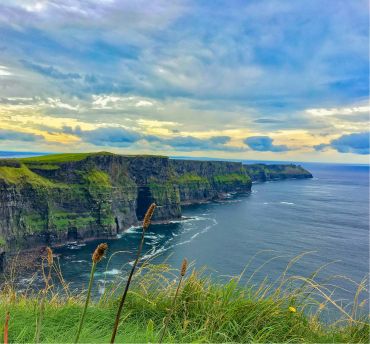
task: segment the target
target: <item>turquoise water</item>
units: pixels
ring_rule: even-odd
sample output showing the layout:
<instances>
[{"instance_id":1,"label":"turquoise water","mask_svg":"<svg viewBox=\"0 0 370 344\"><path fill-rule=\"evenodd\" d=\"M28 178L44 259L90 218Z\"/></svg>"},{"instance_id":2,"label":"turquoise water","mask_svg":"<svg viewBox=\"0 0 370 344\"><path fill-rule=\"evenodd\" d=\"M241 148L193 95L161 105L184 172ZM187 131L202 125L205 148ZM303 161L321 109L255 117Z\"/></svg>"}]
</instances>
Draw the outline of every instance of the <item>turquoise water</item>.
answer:
<instances>
[{"instance_id":1,"label":"turquoise water","mask_svg":"<svg viewBox=\"0 0 370 344\"><path fill-rule=\"evenodd\" d=\"M344 275L359 283L368 273L369 251L369 170L368 166L325 165L320 164L308 164L303 165L314 174L314 179L270 182L253 185L253 191L248 195L231 198L225 201L185 207L183 213L185 220L165 225L154 225L147 232L144 249L143 260L152 258L154 263L166 261L177 268L184 257L195 262L196 267L207 266L209 272L215 276L239 274L250 261L246 278L254 271L273 258L254 275L253 280L256 284L267 277L272 281L281 274L290 260L297 254L308 253L290 268L290 274L308 276L322 265L330 263L319 275L319 280L324 281L328 276ZM133 260L141 232L140 228L131 228L117 239L108 241L110 254L117 252L110 260L106 259L100 265L97 272L97 283L102 291L103 282L123 277ZM100 241L94 241L82 245L74 244L54 250L59 256L65 279L74 287L79 288L86 286L89 274L86 264L90 264L92 251ZM353 297L354 287L350 282L340 279L333 279L333 283L349 290L338 289L335 294L337 299L345 303Z\"/></svg>"}]
</instances>

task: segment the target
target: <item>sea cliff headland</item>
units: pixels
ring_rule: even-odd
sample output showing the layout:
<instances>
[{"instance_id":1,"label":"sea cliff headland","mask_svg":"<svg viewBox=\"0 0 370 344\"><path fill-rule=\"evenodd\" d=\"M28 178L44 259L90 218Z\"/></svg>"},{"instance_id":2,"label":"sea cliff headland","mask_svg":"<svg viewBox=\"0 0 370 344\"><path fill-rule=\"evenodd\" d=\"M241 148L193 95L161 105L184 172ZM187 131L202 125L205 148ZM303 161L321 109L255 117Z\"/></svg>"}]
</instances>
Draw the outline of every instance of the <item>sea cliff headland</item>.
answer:
<instances>
[{"instance_id":1,"label":"sea cliff headland","mask_svg":"<svg viewBox=\"0 0 370 344\"><path fill-rule=\"evenodd\" d=\"M126 156L104 152L94 153L58 154L18 159L0 159L0 252L7 252L63 243L70 241L101 237L112 237L142 220L145 211L150 203L154 202L159 206L153 220L163 222L181 218L181 205L219 199L230 193L246 193L250 191L252 182L296 178L312 178L311 173L297 165L266 165L262 164L244 165L239 162L178 160L162 156Z\"/></svg>"}]
</instances>

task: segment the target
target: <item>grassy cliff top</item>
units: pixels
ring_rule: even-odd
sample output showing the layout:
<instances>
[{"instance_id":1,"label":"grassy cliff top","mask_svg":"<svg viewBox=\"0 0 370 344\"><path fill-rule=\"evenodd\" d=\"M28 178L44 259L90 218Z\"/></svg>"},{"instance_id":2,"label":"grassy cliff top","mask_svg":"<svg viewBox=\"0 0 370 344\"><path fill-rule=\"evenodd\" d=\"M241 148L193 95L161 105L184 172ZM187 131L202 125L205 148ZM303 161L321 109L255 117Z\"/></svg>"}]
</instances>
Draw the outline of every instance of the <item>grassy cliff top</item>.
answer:
<instances>
[{"instance_id":1,"label":"grassy cliff top","mask_svg":"<svg viewBox=\"0 0 370 344\"><path fill-rule=\"evenodd\" d=\"M89 157L110 156L121 156L129 158L168 158L167 156L157 155L145 155L147 154L139 155L124 155L112 153L111 152L101 151L102 152L78 153L67 153L53 154L41 156L24 158L16 159L27 164L39 163L46 164L59 164L63 163L80 161L85 159Z\"/></svg>"},{"instance_id":2,"label":"grassy cliff top","mask_svg":"<svg viewBox=\"0 0 370 344\"><path fill-rule=\"evenodd\" d=\"M112 157L121 157L133 163L130 168L137 168L139 173L143 159L151 159L145 168L149 171L156 168L150 163L164 159L169 159L168 157L159 155L120 155L103 151L102 152L84 153L74 153L54 154L36 157L5 159L0 159L0 180L8 184L18 184L25 183L37 186L43 186L48 187L55 186L55 180L66 182L62 177L66 165L88 159L89 163L87 164L82 163L78 168L82 174L94 169L101 169L101 163L105 164L110 162L99 158ZM176 181L181 183L198 182L208 180L210 176L218 183L248 182L251 176L256 175L261 172L267 173L271 175L276 174L284 174L287 178L302 175L309 175L309 172L299 166L290 164L284 165L269 165L259 164L242 166L240 162L240 169L236 166L230 165L230 162L224 161L177 160L172 160L168 167L172 172L176 174ZM97 174L93 177L100 177ZM94 162L98 163L94 167ZM97 178L102 182L101 178ZM103 184L107 184L105 180Z\"/></svg>"},{"instance_id":3,"label":"grassy cliff top","mask_svg":"<svg viewBox=\"0 0 370 344\"><path fill-rule=\"evenodd\" d=\"M367 316L354 318L353 313L345 311L337 323L327 323L320 317L330 303L324 298L323 303L317 306L318 312L309 316L306 311L315 304L310 295L317 293L318 288L331 300L326 288L312 287L307 279L307 285L285 290L279 287L274 290L264 281L260 286L244 285L235 277L222 285L195 271L189 271L185 276L179 289L177 303L173 303L177 282L178 272L164 265L150 266L146 263L134 277L134 283L128 293L116 339L116 343L155 343L159 340L165 319L169 317L168 329L165 334L163 343L222 343L226 342L243 343L369 343L369 325ZM50 285L44 308L41 329L40 343L70 343L74 340L86 293L76 295L67 290L58 292ZM7 287L0 294L0 322L4 324L6 312L10 314L9 329L9 342L25 343L34 342L36 319L40 311L40 294L15 293ZM80 339L80 343L108 343L111 335L115 316L123 286L121 280L117 278L117 282L107 285L103 294L89 305ZM57 275L52 271L52 277L58 279ZM173 312L168 312L173 306ZM87 272L90 267L86 264Z\"/></svg>"},{"instance_id":4,"label":"grassy cliff top","mask_svg":"<svg viewBox=\"0 0 370 344\"><path fill-rule=\"evenodd\" d=\"M80 161L86 159L87 157L94 156L104 156L115 155L115 154L108 152L99 152L95 153L69 153L53 154L35 157L24 158L18 159L16 159L25 163L55 163L53 164L62 163Z\"/></svg>"}]
</instances>

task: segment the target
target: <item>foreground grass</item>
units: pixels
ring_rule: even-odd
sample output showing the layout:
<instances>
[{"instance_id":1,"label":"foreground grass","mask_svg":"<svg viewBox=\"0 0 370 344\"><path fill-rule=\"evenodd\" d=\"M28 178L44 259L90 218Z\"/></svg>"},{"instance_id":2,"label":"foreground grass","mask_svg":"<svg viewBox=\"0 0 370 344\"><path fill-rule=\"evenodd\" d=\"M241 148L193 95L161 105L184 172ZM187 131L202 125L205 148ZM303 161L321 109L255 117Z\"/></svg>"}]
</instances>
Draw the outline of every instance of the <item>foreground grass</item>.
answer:
<instances>
[{"instance_id":1,"label":"foreground grass","mask_svg":"<svg viewBox=\"0 0 370 344\"><path fill-rule=\"evenodd\" d=\"M339 322L327 325L320 321L319 312L309 317L302 312L311 302L309 295L316 292L309 280L295 289L278 287L272 291L271 286L261 285L258 289L240 285L238 278L233 278L226 284L218 284L194 271L184 280L163 342L311 342L320 343L358 342L369 343L369 328L368 319L345 312ZM157 342L173 299L177 281L171 270L165 266L149 266L140 270L135 279L135 283L129 292L115 342ZM83 306L84 295L72 295L68 293L57 293L51 288L46 306L41 329L41 342L54 343L64 343L73 342ZM4 324L6 312L10 311L9 334L9 342L34 342L36 318L39 298L36 294L18 295L9 289L5 289L0 296L0 322ZM101 343L109 341L119 301L116 295L123 288L119 282L111 285L101 297L89 306L79 342ZM331 302L330 298L325 300L321 309ZM292 312L288 307L294 307L297 312Z\"/></svg>"}]
</instances>

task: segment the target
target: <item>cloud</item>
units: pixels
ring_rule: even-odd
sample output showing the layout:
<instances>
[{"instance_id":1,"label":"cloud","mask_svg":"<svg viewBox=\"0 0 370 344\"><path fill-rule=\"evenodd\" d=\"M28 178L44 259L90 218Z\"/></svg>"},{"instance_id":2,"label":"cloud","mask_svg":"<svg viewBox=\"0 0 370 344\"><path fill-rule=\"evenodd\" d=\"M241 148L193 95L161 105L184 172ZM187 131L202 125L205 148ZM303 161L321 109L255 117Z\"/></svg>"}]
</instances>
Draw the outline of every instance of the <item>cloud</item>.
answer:
<instances>
[{"instance_id":1,"label":"cloud","mask_svg":"<svg viewBox=\"0 0 370 344\"><path fill-rule=\"evenodd\" d=\"M343 135L338 138L333 140L328 144L321 144L314 146L315 150L320 151L324 150L328 148L332 148L341 153L352 153L356 154L365 155L370 154L370 132L364 132L362 133L358 133Z\"/></svg>"},{"instance_id":2,"label":"cloud","mask_svg":"<svg viewBox=\"0 0 370 344\"><path fill-rule=\"evenodd\" d=\"M91 149L87 141L124 146L133 141L131 150L149 149L147 134L157 135L154 149L172 150L214 150L225 156L237 156L228 152L248 150L242 142L248 136L277 137L290 147L276 145L266 140L256 147L275 153L293 147L301 147L290 154L291 158L320 159L318 152L311 157L306 155L306 148L342 135L362 132L367 124L368 72L368 1L331 0L324 8L320 0L306 2L269 0L232 1L227 7L223 2L196 1L136 0L77 0L53 1L7 0L0 3L0 36L5 38L0 43L1 60L0 77L2 84L0 106L0 123L6 123L8 129L41 132L32 123L31 116L37 116L37 122L55 127L80 125L84 132L74 139L81 142L80 149ZM124 128L125 133L116 129L112 140L100 136L102 127ZM97 140L84 131L97 130ZM340 155L332 151L332 159L341 159ZM31 149L44 149L35 143ZM72 138L71 134L64 137L65 142ZM43 132L46 141L50 138Z\"/></svg>"},{"instance_id":3,"label":"cloud","mask_svg":"<svg viewBox=\"0 0 370 344\"><path fill-rule=\"evenodd\" d=\"M159 149L167 149L182 151L235 151L242 151L243 147L235 147L226 145L231 139L229 136L214 136L207 139L202 139L191 136L181 136L168 138L154 135L146 135L126 128L118 127L103 127L92 130L83 130L78 126L74 128L65 125L62 129L63 133L77 136L83 141L98 146L123 147L129 147L139 142L152 144L152 150Z\"/></svg>"},{"instance_id":4,"label":"cloud","mask_svg":"<svg viewBox=\"0 0 370 344\"><path fill-rule=\"evenodd\" d=\"M224 136L214 136L207 139L202 139L191 136L187 136L183 137L179 136L174 138L166 139L155 137L150 138L150 140L155 142L159 142L176 150L181 151L189 151L187 152L196 151L242 151L242 148L231 146L224 145L230 141L230 137Z\"/></svg>"},{"instance_id":5,"label":"cloud","mask_svg":"<svg viewBox=\"0 0 370 344\"><path fill-rule=\"evenodd\" d=\"M17 131L0 129L0 140L8 140L21 141L32 142L40 140L43 140L43 136L30 133L20 132Z\"/></svg>"},{"instance_id":6,"label":"cloud","mask_svg":"<svg viewBox=\"0 0 370 344\"><path fill-rule=\"evenodd\" d=\"M98 95L94 94L92 97L92 104L94 109L125 109L130 108L134 110L136 108L149 108L154 106L157 102L154 100L140 97L132 96L110 95L102 94ZM137 110L135 111L139 111L143 109Z\"/></svg>"},{"instance_id":7,"label":"cloud","mask_svg":"<svg viewBox=\"0 0 370 344\"><path fill-rule=\"evenodd\" d=\"M317 151L323 151L330 147L330 144L319 144L312 147Z\"/></svg>"},{"instance_id":8,"label":"cloud","mask_svg":"<svg viewBox=\"0 0 370 344\"><path fill-rule=\"evenodd\" d=\"M271 124L282 123L283 121L275 119L269 118L261 118L257 119L253 121L254 123L267 124Z\"/></svg>"},{"instance_id":9,"label":"cloud","mask_svg":"<svg viewBox=\"0 0 370 344\"><path fill-rule=\"evenodd\" d=\"M70 133L73 133L78 136L84 141L92 144L98 146L124 147L128 147L143 138L140 134L135 132L134 131L119 127L103 127L93 130L83 131L79 128L75 129L74 131L70 131Z\"/></svg>"},{"instance_id":10,"label":"cloud","mask_svg":"<svg viewBox=\"0 0 370 344\"><path fill-rule=\"evenodd\" d=\"M352 116L360 113L361 114L368 114L370 110L370 106L366 105L361 106L346 107L338 108L320 108L306 109L305 112L315 117L336 116Z\"/></svg>"},{"instance_id":11,"label":"cloud","mask_svg":"<svg viewBox=\"0 0 370 344\"><path fill-rule=\"evenodd\" d=\"M22 62L24 66L36 72L51 78L63 80L74 79L81 79L82 77L80 74L76 73L70 73L72 72L65 73L52 66L46 66L38 64L28 61L24 60L20 60L20 62Z\"/></svg>"},{"instance_id":12,"label":"cloud","mask_svg":"<svg viewBox=\"0 0 370 344\"><path fill-rule=\"evenodd\" d=\"M312 0L309 5L298 2L287 2L283 6L275 0L263 1L234 2L226 7L222 3L192 2L153 0L149 4L143 0L133 1L125 0L119 1L67 0L62 3L46 1L34 6L28 1L14 0L0 5L0 33L6 38L7 56L10 61L18 56L26 60L30 60L29 67L56 80L82 79L84 85L57 85L72 94L78 91L83 95L104 91L136 94L140 96L165 97L190 97L194 99L225 100L251 105L261 108L289 110L306 108L315 104L322 107L329 100L343 102L368 95L367 76L368 62L366 1L349 2L344 0L332 1L323 9L319 0ZM210 18L206 22L198 19L206 14ZM68 72L72 66L76 72ZM272 22L275 30L270 30Z\"/></svg>"},{"instance_id":13,"label":"cloud","mask_svg":"<svg viewBox=\"0 0 370 344\"><path fill-rule=\"evenodd\" d=\"M214 136L216 137L211 137L210 140L212 143L217 144L224 144L228 143L231 139L231 137L227 136Z\"/></svg>"},{"instance_id":14,"label":"cloud","mask_svg":"<svg viewBox=\"0 0 370 344\"><path fill-rule=\"evenodd\" d=\"M0 76L8 76L12 75L12 74L6 66L4 66L0 65Z\"/></svg>"},{"instance_id":15,"label":"cloud","mask_svg":"<svg viewBox=\"0 0 370 344\"><path fill-rule=\"evenodd\" d=\"M286 145L274 145L273 143L273 139L267 136L252 136L245 139L244 142L249 148L255 151L268 152L266 151L273 152L282 152L290 150Z\"/></svg>"}]
</instances>

